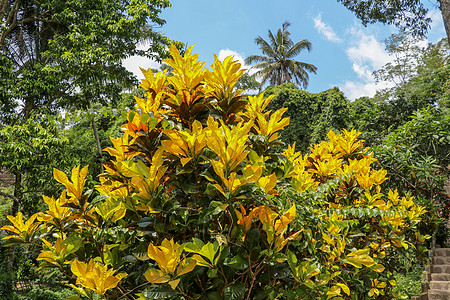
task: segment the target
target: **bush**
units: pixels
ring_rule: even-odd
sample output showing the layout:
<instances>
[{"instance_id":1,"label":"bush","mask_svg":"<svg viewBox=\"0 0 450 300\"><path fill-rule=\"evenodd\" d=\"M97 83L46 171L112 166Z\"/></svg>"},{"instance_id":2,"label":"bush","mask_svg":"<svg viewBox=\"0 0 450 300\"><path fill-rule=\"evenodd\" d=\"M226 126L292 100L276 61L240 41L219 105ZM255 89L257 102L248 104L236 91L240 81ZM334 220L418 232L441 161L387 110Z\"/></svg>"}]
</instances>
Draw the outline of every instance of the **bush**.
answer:
<instances>
[{"instance_id":1,"label":"bush","mask_svg":"<svg viewBox=\"0 0 450 300\"><path fill-rule=\"evenodd\" d=\"M418 265L414 265L410 271L405 274L397 274L399 273L394 274L397 284L396 290L400 293L409 297L417 295L421 293L422 291L421 283L423 278L424 267Z\"/></svg>"},{"instance_id":2,"label":"bush","mask_svg":"<svg viewBox=\"0 0 450 300\"><path fill-rule=\"evenodd\" d=\"M279 132L290 123L282 115L287 110L265 111L272 98L263 95L244 97L243 91L233 89L242 72L239 64L230 57L221 62L216 58L211 70L205 70L190 47L183 58L173 46L172 59L164 61L174 69L170 77L164 72L144 71L145 79L141 85L147 92L145 99L136 97L136 110L129 112L127 123L122 126L123 136L112 140L115 148L104 149L113 157L94 192L83 190L88 168L73 168L70 180L64 172L54 169L54 178L66 188L58 199L43 196L49 210L33 215L24 223L22 214L8 217L13 225L2 227L16 234L8 237L8 243L31 243L43 248L39 256L40 268L60 270L79 294L90 299L106 298L113 299L132 294L142 299L244 299L316 299L345 298L358 299L377 296L392 297L396 283L392 273L403 269L395 262L398 255L423 255L427 250L420 244L426 239L416 229L425 210L408 196L403 197L395 191L389 191L387 196L381 193L380 184L386 180L386 171L372 169L371 164L376 161L360 139L356 131L328 132L328 140L314 146L311 154L301 155L292 145L280 152Z\"/></svg>"},{"instance_id":3,"label":"bush","mask_svg":"<svg viewBox=\"0 0 450 300\"><path fill-rule=\"evenodd\" d=\"M0 299L13 299L14 294L13 289L13 279L12 275L6 272L0 272Z\"/></svg>"},{"instance_id":4,"label":"bush","mask_svg":"<svg viewBox=\"0 0 450 300\"><path fill-rule=\"evenodd\" d=\"M67 297L74 296L74 292L72 290L62 289L61 289L54 291L37 287L35 287L27 293L26 299L29 300L63 300L67 298Z\"/></svg>"}]
</instances>

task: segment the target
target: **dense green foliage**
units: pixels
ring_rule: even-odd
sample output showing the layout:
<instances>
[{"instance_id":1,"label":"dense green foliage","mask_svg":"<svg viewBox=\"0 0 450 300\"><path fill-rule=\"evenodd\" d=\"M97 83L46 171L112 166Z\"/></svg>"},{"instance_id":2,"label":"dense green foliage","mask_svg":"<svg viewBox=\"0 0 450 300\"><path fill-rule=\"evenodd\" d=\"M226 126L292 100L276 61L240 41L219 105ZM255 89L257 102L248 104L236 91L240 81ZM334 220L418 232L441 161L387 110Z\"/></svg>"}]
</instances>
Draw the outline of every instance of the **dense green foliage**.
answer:
<instances>
[{"instance_id":1,"label":"dense green foliage","mask_svg":"<svg viewBox=\"0 0 450 300\"><path fill-rule=\"evenodd\" d=\"M296 149L305 152L312 144L317 143L326 138L326 134L331 130L338 131L344 128L350 128L349 123L349 102L344 96L342 92L335 88L316 94L311 93L298 89L292 82L274 87L270 87L265 90L266 94L272 94L276 95L268 108L275 109L287 108L286 115L290 117L290 125L281 134L282 140L287 144L296 143Z\"/></svg>"},{"instance_id":2,"label":"dense green foliage","mask_svg":"<svg viewBox=\"0 0 450 300\"><path fill-rule=\"evenodd\" d=\"M361 20L364 25L377 22L381 22L387 24L392 24L402 29L406 29L410 30L416 35L425 35L429 28L431 20L428 14L428 10L422 1L418 0L406 0L402 1L388 0L337 0L340 2L347 8L353 12ZM448 37L450 44L450 14L450 2L447 0L438 0L439 5L437 5L442 13Z\"/></svg>"},{"instance_id":3,"label":"dense green foliage","mask_svg":"<svg viewBox=\"0 0 450 300\"><path fill-rule=\"evenodd\" d=\"M398 128L385 139L381 144L374 147L374 151L379 158L381 167L388 170L390 179L386 187L395 188L401 191L408 192L415 196L421 204L428 209L427 219L427 227L421 230L430 234L440 228L437 243L445 247L449 236L448 231L445 233L445 227L449 218L450 197L445 193L444 186L449 177L450 154L450 116L430 108L417 111L408 122Z\"/></svg>"},{"instance_id":4,"label":"dense green foliage","mask_svg":"<svg viewBox=\"0 0 450 300\"><path fill-rule=\"evenodd\" d=\"M54 185L49 184L51 170L55 167L62 167L73 162L66 155L67 140L58 130L55 124L49 123L46 125L38 122L32 119L28 119L25 123L5 127L0 130L0 156L1 166L7 169L10 173L14 175L15 181L13 194L3 193L4 196L10 197L13 201L12 212L17 214L20 204L20 209L32 213L36 211L42 192L47 192L52 193L56 192Z\"/></svg>"},{"instance_id":5,"label":"dense green foliage","mask_svg":"<svg viewBox=\"0 0 450 300\"><path fill-rule=\"evenodd\" d=\"M124 85L130 87L136 83L134 77L121 65L121 61L131 55L144 55L158 60L165 55L164 46L172 41L152 29L154 25L161 25L165 22L158 16L162 9L170 5L168 0L110 1L94 1L90 0L64 1L58 0L34 1L2 0L5 10L0 10L2 23L0 27L0 55L2 63L0 77L5 79L6 85L0 85L0 95L5 96L2 100L3 105L17 107L17 117L26 119L37 112L53 112L60 107L89 107L89 103L105 103L110 100L119 98ZM148 49L140 50L137 45L140 41L149 43Z\"/></svg>"}]
</instances>

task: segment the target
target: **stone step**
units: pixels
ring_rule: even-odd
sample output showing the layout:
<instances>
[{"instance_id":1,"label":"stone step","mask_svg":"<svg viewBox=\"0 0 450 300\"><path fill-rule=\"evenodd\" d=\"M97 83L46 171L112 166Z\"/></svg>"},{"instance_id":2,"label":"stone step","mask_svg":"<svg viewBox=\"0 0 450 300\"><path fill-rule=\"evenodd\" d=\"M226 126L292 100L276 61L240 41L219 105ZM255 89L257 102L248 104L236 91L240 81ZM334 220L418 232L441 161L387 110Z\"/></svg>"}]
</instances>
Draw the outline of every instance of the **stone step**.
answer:
<instances>
[{"instance_id":1,"label":"stone step","mask_svg":"<svg viewBox=\"0 0 450 300\"><path fill-rule=\"evenodd\" d=\"M411 300L449 300L450 298L450 291L434 290L429 290L426 292L424 292L419 295L411 297Z\"/></svg>"},{"instance_id":2,"label":"stone step","mask_svg":"<svg viewBox=\"0 0 450 300\"><path fill-rule=\"evenodd\" d=\"M450 292L449 290L445 291L446 290L434 290L430 289L432 290L428 290L428 300L449 300L450 298Z\"/></svg>"},{"instance_id":3,"label":"stone step","mask_svg":"<svg viewBox=\"0 0 450 300\"><path fill-rule=\"evenodd\" d=\"M432 259L432 263L435 264L441 265L446 264L450 264L450 256L434 256Z\"/></svg>"},{"instance_id":4,"label":"stone step","mask_svg":"<svg viewBox=\"0 0 450 300\"><path fill-rule=\"evenodd\" d=\"M441 273L450 274L450 265L432 265L431 268L431 273Z\"/></svg>"},{"instance_id":5,"label":"stone step","mask_svg":"<svg viewBox=\"0 0 450 300\"><path fill-rule=\"evenodd\" d=\"M431 280L434 281L450 281L450 274L440 273L433 273L435 274L431 274Z\"/></svg>"},{"instance_id":6,"label":"stone step","mask_svg":"<svg viewBox=\"0 0 450 300\"><path fill-rule=\"evenodd\" d=\"M450 291L450 281L431 281L429 284L431 290L439 290Z\"/></svg>"},{"instance_id":7,"label":"stone step","mask_svg":"<svg viewBox=\"0 0 450 300\"><path fill-rule=\"evenodd\" d=\"M416 296L413 296L412 295L411 300L428 300L428 293L426 292L424 292Z\"/></svg>"},{"instance_id":8,"label":"stone step","mask_svg":"<svg viewBox=\"0 0 450 300\"><path fill-rule=\"evenodd\" d=\"M450 256L450 248L439 248L435 249L434 257L435 256Z\"/></svg>"}]
</instances>

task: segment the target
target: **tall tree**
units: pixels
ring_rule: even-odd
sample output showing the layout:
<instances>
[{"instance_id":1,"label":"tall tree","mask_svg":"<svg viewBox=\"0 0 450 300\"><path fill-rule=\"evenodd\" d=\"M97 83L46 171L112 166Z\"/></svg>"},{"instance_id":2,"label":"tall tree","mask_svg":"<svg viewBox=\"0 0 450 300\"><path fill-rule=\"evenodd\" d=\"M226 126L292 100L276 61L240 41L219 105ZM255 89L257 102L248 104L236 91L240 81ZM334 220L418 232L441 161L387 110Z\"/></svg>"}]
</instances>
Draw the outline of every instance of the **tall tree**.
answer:
<instances>
[{"instance_id":1,"label":"tall tree","mask_svg":"<svg viewBox=\"0 0 450 300\"><path fill-rule=\"evenodd\" d=\"M156 27L165 23L158 15L162 9L170 5L169 0L103 0L99 1L87 0L0 0L0 55L2 63L7 67L0 67L1 77L8 79L8 85L0 87L1 101L4 107L15 106L18 113L14 119L26 119L38 111L54 111L62 106L89 107L91 102L104 103L112 99L118 99L123 86L134 86L136 78L120 64L124 59L132 55L143 55L157 59L165 55L164 47L172 41L157 32ZM137 45L144 40L149 44L148 49L140 50Z\"/></svg>"},{"instance_id":2,"label":"tall tree","mask_svg":"<svg viewBox=\"0 0 450 300\"><path fill-rule=\"evenodd\" d=\"M296 56L304 49L311 50L311 44L308 40L304 39L294 44L290 37L290 32L286 29L290 26L290 22L285 22L275 35L270 30L268 31L269 39L269 43L260 36L255 39L256 44L259 46L264 55L251 55L245 59L246 64L258 63L252 67L259 70L254 74L262 79L262 86L269 80L271 85L279 85L294 80L297 84L306 88L308 84L309 80L308 72L316 73L317 67L312 64L297 61L293 59Z\"/></svg>"},{"instance_id":3,"label":"tall tree","mask_svg":"<svg viewBox=\"0 0 450 300\"><path fill-rule=\"evenodd\" d=\"M120 101L120 95L124 87L135 85L136 81L133 75L122 66L122 61L132 55L140 55L160 59L165 56L165 46L172 42L155 29L165 22L158 16L163 9L171 4L166 0L0 0L0 110L0 127L24 124L35 115L37 120L44 120L43 114L55 113L62 108L88 109L93 104ZM149 46L144 51L137 47L140 42L146 42ZM16 169L16 179L23 178L21 169ZM92 127L96 130L95 122L93 118ZM0 165L5 166L6 162L2 161Z\"/></svg>"},{"instance_id":4,"label":"tall tree","mask_svg":"<svg viewBox=\"0 0 450 300\"><path fill-rule=\"evenodd\" d=\"M361 20L364 25L377 22L381 22L387 24L391 24L403 29L410 29L417 35L423 35L427 32L431 19L427 16L428 10L424 5L424 1L416 0L337 0L354 13ZM450 43L450 0L437 0L437 5L441 11L449 43Z\"/></svg>"},{"instance_id":5,"label":"tall tree","mask_svg":"<svg viewBox=\"0 0 450 300\"><path fill-rule=\"evenodd\" d=\"M402 29L399 33L392 34L389 38L384 41L386 45L386 52L394 59L390 62L386 63L383 67L373 73L377 81L385 81L394 83L398 87L402 86L412 78L412 77L417 76L417 71L419 62L424 53L424 45L426 41L418 37L414 37L412 38L410 33Z\"/></svg>"}]
</instances>

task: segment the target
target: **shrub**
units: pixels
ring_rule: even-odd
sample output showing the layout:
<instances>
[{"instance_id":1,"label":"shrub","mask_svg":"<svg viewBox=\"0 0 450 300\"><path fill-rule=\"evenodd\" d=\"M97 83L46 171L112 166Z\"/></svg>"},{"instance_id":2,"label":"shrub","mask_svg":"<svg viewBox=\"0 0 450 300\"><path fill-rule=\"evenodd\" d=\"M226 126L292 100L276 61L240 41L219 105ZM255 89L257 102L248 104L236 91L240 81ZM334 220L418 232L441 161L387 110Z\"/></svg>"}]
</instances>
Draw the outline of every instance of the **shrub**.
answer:
<instances>
[{"instance_id":1,"label":"shrub","mask_svg":"<svg viewBox=\"0 0 450 300\"><path fill-rule=\"evenodd\" d=\"M12 299L14 294L13 289L13 279L12 275L6 272L0 272L0 298L3 299Z\"/></svg>"},{"instance_id":2,"label":"shrub","mask_svg":"<svg viewBox=\"0 0 450 300\"><path fill-rule=\"evenodd\" d=\"M37 287L32 288L27 294L26 299L29 300L63 300L71 296L75 296L73 290L62 289L60 288L56 290L50 290Z\"/></svg>"},{"instance_id":3,"label":"shrub","mask_svg":"<svg viewBox=\"0 0 450 300\"><path fill-rule=\"evenodd\" d=\"M39 256L40 268L55 268L66 274L73 288L82 296L92 299L137 296L141 299L276 299L317 299L344 298L358 299L377 296L391 297L395 282L392 271L402 269L395 261L396 254L425 251L421 244L425 238L415 229L425 211L409 197L390 190L387 196L380 193L380 184L386 180L386 171L372 169L371 164L376 161L360 139L356 131L328 132L328 140L314 146L310 153L302 156L292 145L280 152L279 133L290 121L282 116L286 110L264 111L272 98L263 95L244 97L243 91L233 88L243 71L237 62L228 57L222 62L217 59L208 71L189 47L183 58L173 46L171 59L165 61L173 70L171 77L164 72L143 71L145 78L141 85L147 92L145 99L136 97L136 110L128 112L128 123L122 126L123 136L111 140L115 147L104 149L113 157L94 192L83 190L88 167L75 167L70 177L55 168L53 177L66 188L59 198L43 196L49 210L33 215L24 223L22 215L8 216L13 225L2 227L16 234L7 237L9 243L31 243L43 248Z\"/></svg>"}]
</instances>

